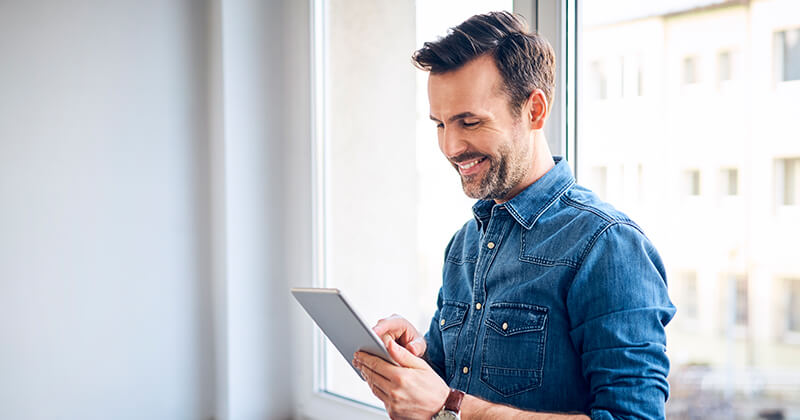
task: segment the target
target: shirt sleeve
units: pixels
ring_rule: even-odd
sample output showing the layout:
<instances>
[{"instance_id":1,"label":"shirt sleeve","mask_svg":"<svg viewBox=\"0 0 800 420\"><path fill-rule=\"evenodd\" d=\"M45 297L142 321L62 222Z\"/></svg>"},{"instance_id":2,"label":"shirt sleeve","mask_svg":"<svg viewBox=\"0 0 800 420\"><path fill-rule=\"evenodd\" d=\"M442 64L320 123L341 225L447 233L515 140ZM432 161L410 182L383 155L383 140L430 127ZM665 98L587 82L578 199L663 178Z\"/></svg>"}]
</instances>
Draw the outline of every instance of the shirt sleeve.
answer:
<instances>
[{"instance_id":1,"label":"shirt sleeve","mask_svg":"<svg viewBox=\"0 0 800 420\"><path fill-rule=\"evenodd\" d=\"M432 368L442 379L446 381L445 360L442 338L438 320L439 320L443 302L443 291L440 287L437 300L437 308L433 316L428 330L424 337L426 342L426 351L423 357ZM455 237L455 234L448 244L445 249L444 256L445 261Z\"/></svg>"},{"instance_id":2,"label":"shirt sleeve","mask_svg":"<svg viewBox=\"0 0 800 420\"><path fill-rule=\"evenodd\" d=\"M592 393L591 419L665 419L664 406L669 394L668 382L669 362L666 352L665 327L674 315L675 309L668 296L665 270L659 255L648 239L632 224L614 223L597 235L576 274L567 296L567 304L571 324L570 337L581 358L582 371Z\"/></svg>"},{"instance_id":3,"label":"shirt sleeve","mask_svg":"<svg viewBox=\"0 0 800 420\"><path fill-rule=\"evenodd\" d=\"M442 304L442 292L440 287L437 303L437 308L430 324L428 332L425 334L426 350L424 358L433 369L442 379L446 381L445 372L444 353L443 344L438 321Z\"/></svg>"}]
</instances>

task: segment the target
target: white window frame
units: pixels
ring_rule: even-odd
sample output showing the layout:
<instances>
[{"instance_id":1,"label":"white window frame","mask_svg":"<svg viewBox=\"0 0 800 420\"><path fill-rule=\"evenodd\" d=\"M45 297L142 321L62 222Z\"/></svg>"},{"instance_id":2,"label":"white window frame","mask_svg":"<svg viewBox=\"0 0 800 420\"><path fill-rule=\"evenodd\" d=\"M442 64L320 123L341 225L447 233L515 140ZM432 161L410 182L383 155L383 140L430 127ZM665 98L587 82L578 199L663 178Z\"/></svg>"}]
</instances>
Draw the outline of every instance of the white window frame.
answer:
<instances>
[{"instance_id":1,"label":"white window frame","mask_svg":"<svg viewBox=\"0 0 800 420\"><path fill-rule=\"evenodd\" d=\"M328 100L326 92L327 75L326 16L327 0L309 0L310 76L310 101L308 113L311 124L311 139L307 159L310 164L311 179L308 185L312 208L311 251L301 255L293 255L289 261L294 264L305 262L311 266L311 285L320 286L324 283L327 238L325 236L327 198L325 194L326 170L326 150L328 146L326 119ZM514 11L530 18L530 25L551 41L556 52L557 69L555 98L546 133L554 154L565 155L575 169L575 84L566 85L564 80L576 80L575 73L577 66L575 49L567 50L567 46L576 44L577 33L565 29L576 27L575 9L575 0L522 0L513 2ZM324 351L322 336L305 314L296 307L293 313L294 378L291 378L294 389L294 417L306 419L346 418L357 420L386 419L386 411L324 391L323 363ZM296 280L289 280L290 285L309 285ZM562 65L566 60L570 60L568 65Z\"/></svg>"}]
</instances>

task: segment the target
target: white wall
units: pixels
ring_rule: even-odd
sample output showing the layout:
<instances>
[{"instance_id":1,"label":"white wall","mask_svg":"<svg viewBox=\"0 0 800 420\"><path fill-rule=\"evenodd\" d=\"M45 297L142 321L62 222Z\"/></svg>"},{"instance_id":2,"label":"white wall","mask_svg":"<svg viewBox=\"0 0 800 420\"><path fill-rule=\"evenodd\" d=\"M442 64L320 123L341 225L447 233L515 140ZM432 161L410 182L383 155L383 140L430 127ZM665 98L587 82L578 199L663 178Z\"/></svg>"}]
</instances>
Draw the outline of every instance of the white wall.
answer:
<instances>
[{"instance_id":1,"label":"white wall","mask_svg":"<svg viewBox=\"0 0 800 420\"><path fill-rule=\"evenodd\" d=\"M205 96L205 11L186 2L18 2L0 2L0 91L0 338L0 419L206 418L212 414L213 366L210 296L207 187L208 171Z\"/></svg>"},{"instance_id":2,"label":"white wall","mask_svg":"<svg viewBox=\"0 0 800 420\"><path fill-rule=\"evenodd\" d=\"M244 419L289 418L291 410L291 354L288 342L288 289L281 252L286 243L282 221L284 213L284 109L290 94L282 89L288 62L307 63L308 45L308 11L288 1L42 1L20 1L0 1L0 419ZM293 73L295 85L307 88L307 67ZM298 144L307 144L309 132L303 131ZM298 49L287 54L286 44Z\"/></svg>"}]
</instances>

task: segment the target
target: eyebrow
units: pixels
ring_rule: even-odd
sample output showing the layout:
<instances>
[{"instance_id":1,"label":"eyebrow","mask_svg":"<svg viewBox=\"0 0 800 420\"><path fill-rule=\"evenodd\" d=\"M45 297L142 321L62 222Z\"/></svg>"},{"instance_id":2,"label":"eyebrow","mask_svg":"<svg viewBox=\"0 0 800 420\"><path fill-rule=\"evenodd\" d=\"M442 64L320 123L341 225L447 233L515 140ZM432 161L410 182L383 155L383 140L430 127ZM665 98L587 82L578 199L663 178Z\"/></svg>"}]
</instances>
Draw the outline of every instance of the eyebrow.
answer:
<instances>
[{"instance_id":1,"label":"eyebrow","mask_svg":"<svg viewBox=\"0 0 800 420\"><path fill-rule=\"evenodd\" d=\"M467 111L468 112L463 112L450 117L448 120L448 124L453 122L461 119L473 117L477 117L477 115L471 112ZM436 118L431 115L428 115L430 119L437 122L441 122L440 120Z\"/></svg>"}]
</instances>

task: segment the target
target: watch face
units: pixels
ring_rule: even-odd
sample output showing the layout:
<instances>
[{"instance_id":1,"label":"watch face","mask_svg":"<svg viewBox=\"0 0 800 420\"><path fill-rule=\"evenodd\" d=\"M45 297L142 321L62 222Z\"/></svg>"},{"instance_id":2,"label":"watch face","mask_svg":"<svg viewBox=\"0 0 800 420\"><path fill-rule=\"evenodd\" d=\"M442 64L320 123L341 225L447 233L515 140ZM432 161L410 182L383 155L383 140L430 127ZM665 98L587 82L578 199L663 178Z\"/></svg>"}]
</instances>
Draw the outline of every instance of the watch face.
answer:
<instances>
[{"instance_id":1,"label":"watch face","mask_svg":"<svg viewBox=\"0 0 800 420\"><path fill-rule=\"evenodd\" d=\"M460 420L460 418L458 414L453 412L449 410L444 410L444 409L437 413L433 420Z\"/></svg>"}]
</instances>

